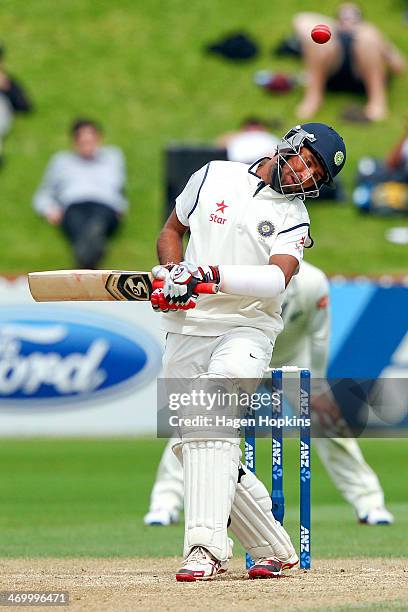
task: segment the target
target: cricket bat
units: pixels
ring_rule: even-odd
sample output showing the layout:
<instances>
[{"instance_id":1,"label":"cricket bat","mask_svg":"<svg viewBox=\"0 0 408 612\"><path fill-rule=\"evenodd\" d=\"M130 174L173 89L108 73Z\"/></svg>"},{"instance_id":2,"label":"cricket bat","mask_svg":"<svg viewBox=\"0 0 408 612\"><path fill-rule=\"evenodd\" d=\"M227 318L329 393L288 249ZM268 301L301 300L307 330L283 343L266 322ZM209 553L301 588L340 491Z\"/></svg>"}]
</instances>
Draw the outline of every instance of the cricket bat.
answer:
<instances>
[{"instance_id":1,"label":"cricket bat","mask_svg":"<svg viewBox=\"0 0 408 612\"><path fill-rule=\"evenodd\" d=\"M94 270L55 270L57 271L33 272L28 274L29 287L32 297L38 302L71 301L149 301L153 290L163 286L163 281L154 279L151 273L140 271ZM214 283L199 283L194 290L198 293L213 294L218 292L219 286Z\"/></svg>"}]
</instances>

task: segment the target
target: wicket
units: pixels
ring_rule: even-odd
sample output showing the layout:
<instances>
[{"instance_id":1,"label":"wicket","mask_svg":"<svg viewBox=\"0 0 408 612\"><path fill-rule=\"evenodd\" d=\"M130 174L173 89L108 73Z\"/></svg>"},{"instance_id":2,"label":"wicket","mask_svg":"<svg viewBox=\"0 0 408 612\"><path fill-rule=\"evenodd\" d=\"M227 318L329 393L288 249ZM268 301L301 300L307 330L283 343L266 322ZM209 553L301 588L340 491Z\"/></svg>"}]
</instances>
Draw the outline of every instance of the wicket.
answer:
<instances>
[{"instance_id":1,"label":"wicket","mask_svg":"<svg viewBox=\"0 0 408 612\"><path fill-rule=\"evenodd\" d=\"M306 368L300 368L296 366L286 366L271 370L272 380L272 392L277 395L278 401L272 403L272 418L277 419L283 417L283 373L294 373L299 374L299 416L302 420L300 431L300 455L299 474L300 496L300 569L310 569L311 565L311 497L310 490L311 468L311 446L310 423L311 414L310 401L310 370ZM272 447L272 487L271 496L273 516L283 525L285 507L283 481L283 428L273 425L271 429ZM245 465L252 473L256 471L256 435L255 427L246 427L245 432ZM254 562L247 552L246 557L246 565L248 569Z\"/></svg>"}]
</instances>

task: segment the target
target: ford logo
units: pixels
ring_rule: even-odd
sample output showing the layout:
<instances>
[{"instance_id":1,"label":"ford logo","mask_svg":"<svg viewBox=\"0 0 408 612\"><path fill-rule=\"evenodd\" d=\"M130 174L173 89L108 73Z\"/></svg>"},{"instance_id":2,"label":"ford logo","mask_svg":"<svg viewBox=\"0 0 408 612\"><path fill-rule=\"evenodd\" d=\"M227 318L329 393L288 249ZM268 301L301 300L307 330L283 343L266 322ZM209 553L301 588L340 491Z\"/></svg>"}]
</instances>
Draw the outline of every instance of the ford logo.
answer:
<instances>
[{"instance_id":1,"label":"ford logo","mask_svg":"<svg viewBox=\"0 0 408 612\"><path fill-rule=\"evenodd\" d=\"M0 308L0 408L15 406L30 408L55 408L57 404L71 404L75 402L99 399L125 392L130 393L154 379L160 370L161 362L161 349L158 342L138 326L77 308L73 309L35 305L16 308Z\"/></svg>"}]
</instances>

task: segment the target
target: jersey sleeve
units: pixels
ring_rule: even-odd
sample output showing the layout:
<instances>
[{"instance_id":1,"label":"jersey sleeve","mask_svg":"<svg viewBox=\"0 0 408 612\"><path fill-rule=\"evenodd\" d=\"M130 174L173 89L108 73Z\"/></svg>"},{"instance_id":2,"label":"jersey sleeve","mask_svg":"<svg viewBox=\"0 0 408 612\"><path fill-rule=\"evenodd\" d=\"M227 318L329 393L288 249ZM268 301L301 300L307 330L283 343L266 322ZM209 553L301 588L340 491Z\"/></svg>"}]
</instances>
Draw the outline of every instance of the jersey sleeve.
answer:
<instances>
[{"instance_id":1,"label":"jersey sleeve","mask_svg":"<svg viewBox=\"0 0 408 612\"><path fill-rule=\"evenodd\" d=\"M283 225L279 229L276 239L271 249L270 256L280 254L285 254L294 256L300 263L303 258L303 250L312 246L313 242L310 236L310 220L306 208L302 202L297 205L293 204L295 210L286 215Z\"/></svg>"},{"instance_id":2,"label":"jersey sleeve","mask_svg":"<svg viewBox=\"0 0 408 612\"><path fill-rule=\"evenodd\" d=\"M210 164L207 164L193 174L191 176L181 194L176 199L176 203L175 207L177 218L184 226L189 227L189 217L195 209L198 203L201 189L207 177Z\"/></svg>"}]
</instances>

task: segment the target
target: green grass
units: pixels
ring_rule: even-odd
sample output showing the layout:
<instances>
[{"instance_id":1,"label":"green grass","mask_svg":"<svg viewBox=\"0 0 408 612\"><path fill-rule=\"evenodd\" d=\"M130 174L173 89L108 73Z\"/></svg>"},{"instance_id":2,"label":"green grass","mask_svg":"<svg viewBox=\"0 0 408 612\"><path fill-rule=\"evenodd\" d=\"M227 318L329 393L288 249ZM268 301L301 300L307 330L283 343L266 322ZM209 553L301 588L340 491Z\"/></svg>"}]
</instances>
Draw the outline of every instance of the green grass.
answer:
<instances>
[{"instance_id":1,"label":"green grass","mask_svg":"<svg viewBox=\"0 0 408 612\"><path fill-rule=\"evenodd\" d=\"M131 211L122 233L115 241L105 262L106 267L148 269L155 261L155 239L163 218L164 183L163 176L163 149L171 140L209 142L222 133L236 128L242 118L249 114L281 118L285 129L296 123L294 110L301 94L299 90L280 96L266 94L252 83L253 74L257 69L270 68L276 71L299 72L300 64L295 60L274 58L269 51L281 38L289 33L291 17L305 6L297 0L287 0L284 11L277 9L267 0L238 3L234 0L195 2L180 0L138 2L123 0L113 3L106 0L39 0L28 2L21 0L4 0L0 6L3 39L8 49L8 66L28 87L37 108L31 117L18 118L6 146L6 163L1 172L2 194L2 248L0 271L11 273L40 269L71 267L70 252L57 231L35 216L31 208L31 198L51 154L67 145L66 128L76 115L91 115L105 124L107 140L123 147L127 158L129 177L128 189ZM373 273L405 271L404 248L385 243L385 228L404 221L360 217L348 202L345 206L311 204L310 209L316 245L309 259L330 273ZM349 158L344 177L350 195L357 160L364 154L384 155L400 135L406 111L407 73L392 83L390 98L391 114L387 121L373 126L344 124L338 119L341 109L350 97L330 95L318 119L335 125L343 133L348 146ZM234 65L202 53L204 45L231 31L247 30L260 44L261 54L256 61L241 65ZM391 0L379 3L360 0L366 17L381 26L386 34L408 54L407 29L402 17L403 6ZM324 5L326 14L333 14L338 1L331 0ZM307 9L319 11L322 4L314 0L308 3Z\"/></svg>"},{"instance_id":2,"label":"green grass","mask_svg":"<svg viewBox=\"0 0 408 612\"><path fill-rule=\"evenodd\" d=\"M382 603L366 602L352 606L348 605L344 606L340 606L330 607L331 612L358 612L362 610L368 610L371 612L375 612L380 611L387 612L390 610L406 610L407 608L406 601L402 600L387 601ZM327 612L327 606L321 608L315 609L315 612Z\"/></svg>"},{"instance_id":3,"label":"green grass","mask_svg":"<svg viewBox=\"0 0 408 612\"><path fill-rule=\"evenodd\" d=\"M164 442L149 439L101 440L3 440L0 449L0 488L2 500L0 518L0 557L61 557L84 556L107 557L180 555L182 550L182 527L158 528L144 527L142 520L148 506L149 495L156 468ZM389 508L396 514L396 524L390 527L369 527L357 525L351 508L340 497L329 480L317 457L313 457L313 529L312 533L313 555L321 558L387 556L401 556L407 553L401 546L408 528L408 504L406 498L406 482L401 471L394 466L403 466L406 459L407 440L390 440L362 441L362 447L367 459L377 472L384 487ZM285 444L285 468L286 526L297 545L298 521L297 441L291 440ZM262 440L258 446L259 474L269 486L270 474L268 464L270 445Z\"/></svg>"}]
</instances>

